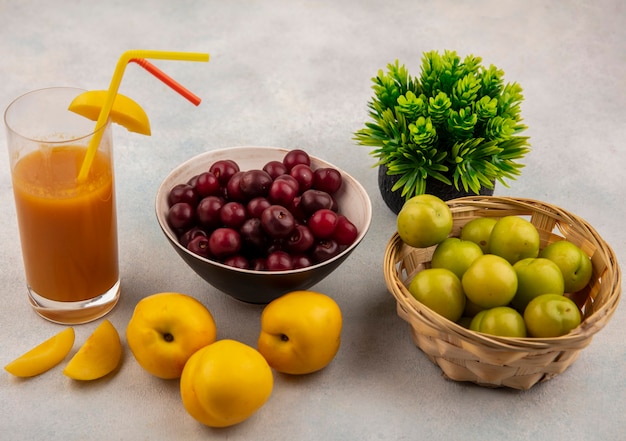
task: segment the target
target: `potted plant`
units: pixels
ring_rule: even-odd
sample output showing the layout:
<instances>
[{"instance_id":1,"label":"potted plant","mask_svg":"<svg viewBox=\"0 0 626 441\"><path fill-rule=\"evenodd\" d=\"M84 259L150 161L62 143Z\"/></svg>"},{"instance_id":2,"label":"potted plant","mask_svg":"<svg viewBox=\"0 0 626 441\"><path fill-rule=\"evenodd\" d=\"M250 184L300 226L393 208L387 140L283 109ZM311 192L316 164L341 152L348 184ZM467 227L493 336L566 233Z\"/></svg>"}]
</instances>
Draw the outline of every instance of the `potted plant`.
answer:
<instances>
[{"instance_id":1,"label":"potted plant","mask_svg":"<svg viewBox=\"0 0 626 441\"><path fill-rule=\"evenodd\" d=\"M530 151L528 137L519 135L527 128L521 121L520 104L523 100L522 89L518 83L503 83L504 72L492 65L487 68L481 65L481 58L469 55L462 60L455 51L446 51L442 54L434 50L423 54L420 77L411 76L405 66L397 62L388 64L386 73L381 69L376 77L372 78L374 94L368 105L371 120L355 133L355 139L360 145L373 147L371 154L379 161L374 165L379 167L379 187L384 200L392 211L398 213L404 202L412 196L424 193L434 194L445 200L471 194L492 194L497 180L507 187L504 179L516 179L523 165L517 162Z\"/></svg>"}]
</instances>

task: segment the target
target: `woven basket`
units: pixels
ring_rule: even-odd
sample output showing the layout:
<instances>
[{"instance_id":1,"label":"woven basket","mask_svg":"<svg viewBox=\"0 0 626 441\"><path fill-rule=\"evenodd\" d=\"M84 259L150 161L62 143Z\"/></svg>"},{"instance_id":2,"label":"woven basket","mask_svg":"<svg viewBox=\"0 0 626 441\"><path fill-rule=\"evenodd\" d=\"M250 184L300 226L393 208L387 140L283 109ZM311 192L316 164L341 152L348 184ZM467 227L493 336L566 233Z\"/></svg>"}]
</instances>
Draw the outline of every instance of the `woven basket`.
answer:
<instances>
[{"instance_id":1,"label":"woven basket","mask_svg":"<svg viewBox=\"0 0 626 441\"><path fill-rule=\"evenodd\" d=\"M516 338L492 336L472 331L442 317L414 299L406 287L416 273L429 267L435 247L419 249L405 245L397 234L390 239L384 257L384 274L387 287L397 300L397 310L400 317L410 324L414 343L442 370L444 377L457 381L465 381L488 387L506 387L525 390L540 382L548 380L565 371L577 358L581 350L590 344L594 334L604 327L616 310L621 293L621 273L613 251L586 221L557 207L538 201L527 199L486 196L472 196L447 201L453 215L453 228L450 236L459 236L461 228L472 219L479 217L498 217L517 215L531 221L539 231L542 248L555 241L566 239L579 246L591 257L593 268L592 280L586 288L572 297L582 309L583 319L581 325L566 335L555 338Z\"/></svg>"}]
</instances>

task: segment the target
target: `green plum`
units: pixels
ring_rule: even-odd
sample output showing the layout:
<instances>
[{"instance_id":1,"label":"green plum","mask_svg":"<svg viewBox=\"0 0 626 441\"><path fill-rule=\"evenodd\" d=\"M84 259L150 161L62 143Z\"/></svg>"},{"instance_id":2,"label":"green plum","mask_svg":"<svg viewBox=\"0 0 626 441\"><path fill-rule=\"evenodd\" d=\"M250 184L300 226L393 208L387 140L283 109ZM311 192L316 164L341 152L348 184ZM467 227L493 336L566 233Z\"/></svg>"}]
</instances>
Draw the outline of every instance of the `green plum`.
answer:
<instances>
[{"instance_id":1,"label":"green plum","mask_svg":"<svg viewBox=\"0 0 626 441\"><path fill-rule=\"evenodd\" d=\"M471 241L477 244L485 254L489 252L489 239L493 228L497 221L497 218L487 217L482 217L473 219L463 226L461 230L460 237L463 240Z\"/></svg>"},{"instance_id":2,"label":"green plum","mask_svg":"<svg viewBox=\"0 0 626 441\"><path fill-rule=\"evenodd\" d=\"M506 306L502 306L484 310L475 315L470 324L470 330L498 336L523 338L527 336L527 331L525 321L521 314L511 307Z\"/></svg>"},{"instance_id":3,"label":"green plum","mask_svg":"<svg viewBox=\"0 0 626 441\"><path fill-rule=\"evenodd\" d=\"M489 240L489 252L504 258L511 264L528 257L537 257L539 253L540 241L538 230L530 221L518 216L511 215L499 219L493 227Z\"/></svg>"},{"instance_id":4,"label":"green plum","mask_svg":"<svg viewBox=\"0 0 626 441\"><path fill-rule=\"evenodd\" d=\"M462 279L462 287L468 299L474 304L481 308L486 309L495 307L508 305L515 295L518 283L516 273L513 267L508 261L501 257L491 254L486 254L477 258L464 273Z\"/></svg>"},{"instance_id":5,"label":"green plum","mask_svg":"<svg viewBox=\"0 0 626 441\"><path fill-rule=\"evenodd\" d=\"M553 261L561 270L564 280L564 288L565 292L572 293L582 290L588 284L591 279L593 270L591 261L588 255L577 246L569 241L563 240L554 242L546 247L540 252L539 256Z\"/></svg>"},{"instance_id":6,"label":"green plum","mask_svg":"<svg viewBox=\"0 0 626 441\"><path fill-rule=\"evenodd\" d=\"M529 303L524 312L524 318L529 335L533 337L546 338L558 337L566 334L581 324L581 314L576 304L570 299L562 295L554 294L544 294L535 298Z\"/></svg>"},{"instance_id":7,"label":"green plum","mask_svg":"<svg viewBox=\"0 0 626 441\"><path fill-rule=\"evenodd\" d=\"M461 239L454 237L450 237L445 239L437 245L431 260L431 267L436 268L445 268L450 270L455 273L460 280L467 268L479 257L484 255L479 245L471 241Z\"/></svg>"},{"instance_id":8,"label":"green plum","mask_svg":"<svg viewBox=\"0 0 626 441\"><path fill-rule=\"evenodd\" d=\"M404 204L397 217L397 232L403 242L413 247L420 248L425 248L438 244L448 237L452 229L453 222L450 208L444 201L435 196L427 194L422 194L411 198Z\"/></svg>"},{"instance_id":9,"label":"green plum","mask_svg":"<svg viewBox=\"0 0 626 441\"><path fill-rule=\"evenodd\" d=\"M518 287L515 296L512 301L512 306L522 314L528 303L534 298L540 295L549 293L562 295L564 292L564 280L560 269L553 261L543 258L527 258L516 262L513 266L516 272L518 281Z\"/></svg>"},{"instance_id":10,"label":"green plum","mask_svg":"<svg viewBox=\"0 0 626 441\"><path fill-rule=\"evenodd\" d=\"M460 319L464 311L466 298L463 292L460 280L453 272L443 268L430 268L421 271L413 278L408 287L409 291L413 296L418 301L442 316L454 322Z\"/></svg>"}]
</instances>

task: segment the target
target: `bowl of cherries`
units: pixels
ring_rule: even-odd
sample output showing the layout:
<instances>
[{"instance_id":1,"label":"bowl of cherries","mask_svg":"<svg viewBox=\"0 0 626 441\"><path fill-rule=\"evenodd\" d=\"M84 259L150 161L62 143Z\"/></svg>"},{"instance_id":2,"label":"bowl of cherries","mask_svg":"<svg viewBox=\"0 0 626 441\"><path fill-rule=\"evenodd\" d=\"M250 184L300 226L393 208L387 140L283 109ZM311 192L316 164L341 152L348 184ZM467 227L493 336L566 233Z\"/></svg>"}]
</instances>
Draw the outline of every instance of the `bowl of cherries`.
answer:
<instances>
[{"instance_id":1,"label":"bowl of cherries","mask_svg":"<svg viewBox=\"0 0 626 441\"><path fill-rule=\"evenodd\" d=\"M371 200L362 185L343 170L302 150L267 147L235 147L205 152L188 160L174 169L162 182L156 195L156 214L158 222L168 241L187 264L210 285L239 300L250 303L264 304L290 291L308 289L337 269L360 243L369 229L372 216Z\"/></svg>"}]
</instances>

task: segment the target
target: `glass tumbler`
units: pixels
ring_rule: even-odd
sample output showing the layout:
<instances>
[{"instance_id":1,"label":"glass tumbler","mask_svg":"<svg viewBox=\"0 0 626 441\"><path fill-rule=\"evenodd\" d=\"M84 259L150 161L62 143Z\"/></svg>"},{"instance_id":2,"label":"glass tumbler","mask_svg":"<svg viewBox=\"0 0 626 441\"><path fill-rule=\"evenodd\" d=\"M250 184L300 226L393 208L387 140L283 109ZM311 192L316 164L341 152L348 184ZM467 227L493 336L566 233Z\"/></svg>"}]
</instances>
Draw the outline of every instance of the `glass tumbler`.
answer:
<instances>
[{"instance_id":1,"label":"glass tumbler","mask_svg":"<svg viewBox=\"0 0 626 441\"><path fill-rule=\"evenodd\" d=\"M116 304L120 295L120 283L112 142L110 121L103 127L95 128L95 122L67 110L71 101L85 90L75 88L59 87L32 91L14 100L7 108L4 115L16 212L24 266L28 298L35 311L48 320L64 324L77 324L92 321L108 313ZM103 131L101 140L87 178L78 182L77 177L91 139L99 131Z\"/></svg>"}]
</instances>

